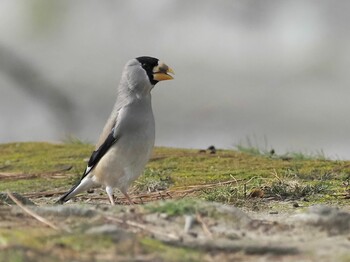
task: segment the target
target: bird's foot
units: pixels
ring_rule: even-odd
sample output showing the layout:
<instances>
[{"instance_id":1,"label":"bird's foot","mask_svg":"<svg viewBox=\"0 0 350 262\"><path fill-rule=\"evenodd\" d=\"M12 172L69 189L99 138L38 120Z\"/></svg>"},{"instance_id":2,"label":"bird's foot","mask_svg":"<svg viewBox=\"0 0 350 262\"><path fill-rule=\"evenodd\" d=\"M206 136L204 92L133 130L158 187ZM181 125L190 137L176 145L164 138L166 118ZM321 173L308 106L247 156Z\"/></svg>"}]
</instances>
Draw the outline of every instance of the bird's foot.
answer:
<instances>
[{"instance_id":1,"label":"bird's foot","mask_svg":"<svg viewBox=\"0 0 350 262\"><path fill-rule=\"evenodd\" d=\"M107 185L106 190L107 194L109 198L111 205L113 205L114 207L115 203L113 193L113 188L108 186Z\"/></svg>"},{"instance_id":2,"label":"bird's foot","mask_svg":"<svg viewBox=\"0 0 350 262\"><path fill-rule=\"evenodd\" d=\"M136 204L136 203L132 201L128 194L126 192L122 194L124 194L124 195L128 201L130 205L132 205Z\"/></svg>"}]
</instances>

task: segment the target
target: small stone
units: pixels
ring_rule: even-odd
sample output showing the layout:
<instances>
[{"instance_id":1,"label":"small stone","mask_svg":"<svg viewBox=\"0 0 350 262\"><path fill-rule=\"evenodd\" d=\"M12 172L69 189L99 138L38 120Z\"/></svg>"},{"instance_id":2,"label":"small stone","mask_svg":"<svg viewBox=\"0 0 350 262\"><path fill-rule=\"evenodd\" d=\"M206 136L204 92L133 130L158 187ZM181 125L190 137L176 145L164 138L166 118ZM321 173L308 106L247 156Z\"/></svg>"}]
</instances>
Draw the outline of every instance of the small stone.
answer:
<instances>
[{"instance_id":1,"label":"small stone","mask_svg":"<svg viewBox=\"0 0 350 262\"><path fill-rule=\"evenodd\" d=\"M293 205L294 208L297 208L301 206L296 202L294 202Z\"/></svg>"},{"instance_id":2,"label":"small stone","mask_svg":"<svg viewBox=\"0 0 350 262\"><path fill-rule=\"evenodd\" d=\"M86 233L89 234L111 234L116 232L120 230L119 229L116 225L111 225L107 224L105 225L93 227L87 230Z\"/></svg>"},{"instance_id":3,"label":"small stone","mask_svg":"<svg viewBox=\"0 0 350 262\"><path fill-rule=\"evenodd\" d=\"M163 219L168 219L169 217L170 216L166 213L161 213L160 212L159 217Z\"/></svg>"}]
</instances>

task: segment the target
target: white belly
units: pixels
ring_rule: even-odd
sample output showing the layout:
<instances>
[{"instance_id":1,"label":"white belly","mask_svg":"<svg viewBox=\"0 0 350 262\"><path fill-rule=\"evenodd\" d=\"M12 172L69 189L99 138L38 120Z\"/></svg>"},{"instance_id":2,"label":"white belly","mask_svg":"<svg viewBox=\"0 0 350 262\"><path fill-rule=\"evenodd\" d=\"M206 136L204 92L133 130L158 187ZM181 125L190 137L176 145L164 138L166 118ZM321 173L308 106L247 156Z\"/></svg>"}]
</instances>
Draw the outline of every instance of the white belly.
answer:
<instances>
[{"instance_id":1,"label":"white belly","mask_svg":"<svg viewBox=\"0 0 350 262\"><path fill-rule=\"evenodd\" d=\"M97 165L93 171L94 179L97 183L107 186L116 187L125 193L130 184L140 176L151 155L154 144L154 130L150 130L149 127L144 127L147 128L134 133L122 135L120 139L113 145Z\"/></svg>"}]
</instances>

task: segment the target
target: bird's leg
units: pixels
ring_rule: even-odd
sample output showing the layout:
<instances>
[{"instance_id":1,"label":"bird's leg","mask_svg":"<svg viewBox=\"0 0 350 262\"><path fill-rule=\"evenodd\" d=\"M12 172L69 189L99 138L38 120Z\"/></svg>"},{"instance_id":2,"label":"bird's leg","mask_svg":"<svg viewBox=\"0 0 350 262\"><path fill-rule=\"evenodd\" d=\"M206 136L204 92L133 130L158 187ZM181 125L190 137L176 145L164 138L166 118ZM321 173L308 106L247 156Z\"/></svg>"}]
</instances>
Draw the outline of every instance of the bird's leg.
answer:
<instances>
[{"instance_id":1,"label":"bird's leg","mask_svg":"<svg viewBox=\"0 0 350 262\"><path fill-rule=\"evenodd\" d=\"M106 186L106 191L110 201L111 205L115 205L113 193L113 188L109 186Z\"/></svg>"},{"instance_id":2,"label":"bird's leg","mask_svg":"<svg viewBox=\"0 0 350 262\"><path fill-rule=\"evenodd\" d=\"M127 193L128 192L122 192L127 199L130 204L130 205L134 205L135 204L131 199Z\"/></svg>"}]
</instances>

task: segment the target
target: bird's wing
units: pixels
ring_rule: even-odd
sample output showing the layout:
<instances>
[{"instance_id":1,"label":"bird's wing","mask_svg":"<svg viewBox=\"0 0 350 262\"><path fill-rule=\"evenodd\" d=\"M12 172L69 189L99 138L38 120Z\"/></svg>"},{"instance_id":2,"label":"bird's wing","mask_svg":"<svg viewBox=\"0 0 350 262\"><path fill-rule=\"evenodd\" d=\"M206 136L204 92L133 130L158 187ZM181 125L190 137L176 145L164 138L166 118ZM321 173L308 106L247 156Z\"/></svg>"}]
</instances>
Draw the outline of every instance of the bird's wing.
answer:
<instances>
[{"instance_id":1,"label":"bird's wing","mask_svg":"<svg viewBox=\"0 0 350 262\"><path fill-rule=\"evenodd\" d=\"M85 188L87 182L91 187L92 180L87 180L82 185L82 182L87 175L89 174L111 147L114 144L118 141L121 136L120 130L119 125L120 127L120 121L121 115L117 112L112 112L110 119L107 122L103 131L102 135L101 133L100 141L102 136L105 137L104 141L97 145L98 148L93 152L90 158L87 166L79 182L74 186L56 202L59 203L63 203L67 201L72 197L80 192ZM113 115L117 117L117 119L113 119Z\"/></svg>"},{"instance_id":2,"label":"bird's wing","mask_svg":"<svg viewBox=\"0 0 350 262\"><path fill-rule=\"evenodd\" d=\"M119 110L113 110L110 116L105 125L96 145L96 150L103 144L108 137L111 132L111 131L115 126L118 118L119 112Z\"/></svg>"},{"instance_id":3,"label":"bird's wing","mask_svg":"<svg viewBox=\"0 0 350 262\"><path fill-rule=\"evenodd\" d=\"M113 128L108 136L101 146L96 150L94 151L93 152L89 160L88 165L86 168L84 173L81 179L82 179L90 173L93 168L97 165L100 160L107 152L113 144L117 142L120 137L119 135L115 136L114 135L114 128Z\"/></svg>"},{"instance_id":4,"label":"bird's wing","mask_svg":"<svg viewBox=\"0 0 350 262\"><path fill-rule=\"evenodd\" d=\"M111 147L114 144L119 140L121 136L120 127L120 123L122 118L123 112L123 108L121 108L116 114L112 114L110 118L107 122L103 131L100 138L106 137L103 142L99 140L98 147L95 151L94 150L88 162L88 164L83 174L81 179L82 179L87 176L98 163ZM109 131L109 133L106 132ZM116 118L113 117L115 116Z\"/></svg>"}]
</instances>

